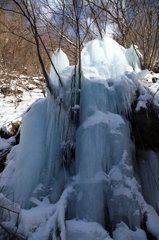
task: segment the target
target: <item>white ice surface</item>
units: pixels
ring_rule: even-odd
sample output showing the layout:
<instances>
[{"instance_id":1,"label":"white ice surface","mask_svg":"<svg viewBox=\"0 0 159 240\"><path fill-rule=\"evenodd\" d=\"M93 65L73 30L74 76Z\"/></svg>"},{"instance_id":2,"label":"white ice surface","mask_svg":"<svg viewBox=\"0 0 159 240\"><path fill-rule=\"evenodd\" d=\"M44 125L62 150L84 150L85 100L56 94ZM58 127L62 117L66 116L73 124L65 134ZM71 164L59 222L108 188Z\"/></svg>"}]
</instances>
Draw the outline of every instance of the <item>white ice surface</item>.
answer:
<instances>
[{"instance_id":1,"label":"white ice surface","mask_svg":"<svg viewBox=\"0 0 159 240\"><path fill-rule=\"evenodd\" d=\"M14 200L21 202L22 206L28 207L30 205L28 202L32 192L37 185L39 180L39 177L44 165L46 156L46 148L45 144L46 132L46 99L42 99L33 105L31 109L28 113L23 120L23 125L21 131L21 139L20 144L18 148L15 165L15 170L12 176L10 185L5 187L8 188L7 192L10 193L11 191L14 192ZM3 173L3 177L5 177L4 175Z\"/></svg>"},{"instance_id":2,"label":"white ice surface","mask_svg":"<svg viewBox=\"0 0 159 240\"><path fill-rule=\"evenodd\" d=\"M54 85L58 85L59 83L58 77L54 69L55 66L55 68L58 74L61 74L64 69L69 66L69 61L66 55L61 49L57 49L53 54L52 57L52 61L54 65L54 67L51 65L50 73L50 77L52 80Z\"/></svg>"},{"instance_id":3,"label":"white ice surface","mask_svg":"<svg viewBox=\"0 0 159 240\"><path fill-rule=\"evenodd\" d=\"M82 126L85 128L88 128L94 125L101 123L109 124L112 132L115 134L115 133L119 133L117 129L120 127L120 124L125 124L123 120L119 115L115 114L109 112L106 114L100 111L97 111L85 121Z\"/></svg>"}]
</instances>

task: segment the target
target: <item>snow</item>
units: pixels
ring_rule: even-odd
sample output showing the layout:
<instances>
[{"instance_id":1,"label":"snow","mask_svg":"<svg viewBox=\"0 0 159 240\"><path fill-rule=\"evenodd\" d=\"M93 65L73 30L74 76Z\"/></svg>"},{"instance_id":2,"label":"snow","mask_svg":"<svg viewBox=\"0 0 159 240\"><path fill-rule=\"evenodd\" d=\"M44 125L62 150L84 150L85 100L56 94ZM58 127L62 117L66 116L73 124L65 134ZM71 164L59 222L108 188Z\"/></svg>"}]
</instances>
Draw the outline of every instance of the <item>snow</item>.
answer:
<instances>
[{"instance_id":1,"label":"snow","mask_svg":"<svg viewBox=\"0 0 159 240\"><path fill-rule=\"evenodd\" d=\"M146 235L144 231L138 228L137 227L136 231L131 231L125 223L121 222L122 223L117 224L117 228L116 229L113 233L113 236L114 240L147 240L147 239Z\"/></svg>"},{"instance_id":2,"label":"snow","mask_svg":"<svg viewBox=\"0 0 159 240\"><path fill-rule=\"evenodd\" d=\"M112 133L118 133L117 127L118 129L120 126L120 124L125 124L123 120L119 115L108 112L107 113L107 114L104 113L100 111L96 111L92 116L88 117L86 121L84 122L82 126L85 128L87 128L93 126L93 125L102 123L109 124L111 129Z\"/></svg>"},{"instance_id":3,"label":"snow","mask_svg":"<svg viewBox=\"0 0 159 240\"><path fill-rule=\"evenodd\" d=\"M4 95L0 93L0 127L5 126L8 128L8 124L9 126L12 121L21 121L22 119L22 117L26 111L30 106L33 103L38 99L44 97L43 94L40 89L37 88L36 90L28 92L28 91L23 89L23 91L22 95L15 97L14 95L10 96L9 95L5 97L4 96ZM17 103L19 97L20 101L18 102ZM35 84L34 87L35 89Z\"/></svg>"},{"instance_id":4,"label":"snow","mask_svg":"<svg viewBox=\"0 0 159 240\"><path fill-rule=\"evenodd\" d=\"M72 83L75 72L74 67L70 66L67 57L60 48L53 55L52 60L59 74L63 87L59 83L59 79L52 66L50 73L50 84L55 91L55 95L51 94L47 88L47 97L33 104L27 114L21 114L25 106L21 103L16 107L17 111L13 117L19 117L23 115L23 121L21 129L21 137L20 144L12 148L6 162L6 167L1 175L0 187L3 188L1 197L12 206L14 201L20 217L18 227L16 226L15 215L9 220L5 219L6 211L1 218L6 227L12 226L13 232L26 239L33 240L59 239L64 240L111 240L147 240L146 233L141 228L141 223L146 215L145 225L147 230L159 240L158 229L159 217L157 213L159 196L156 187L152 186L153 181L147 166L142 162L137 164L134 152L134 145L131 139L131 131L129 119L131 115L131 108L133 101L138 100L136 111L147 107L150 101L159 106L158 83L153 84L148 70L141 71L138 58L133 47L125 49L109 37L104 36L103 39L98 38L86 44L81 54L82 67L81 78L81 89L79 89L79 75ZM151 161L156 168L154 179L158 179L158 172L157 151L153 155L150 151ZM154 197L155 201L149 199L144 192L147 185ZM3 147L7 148L12 141L1 140ZM2 122L6 124L11 119L7 113ZM112 232L112 239L106 229ZM29 96L23 95L25 101ZM10 109L10 103L6 103ZM144 181L148 183L140 185ZM145 199L141 195L143 191ZM152 206L147 205L149 201ZM137 100L137 92L139 95Z\"/></svg>"},{"instance_id":5,"label":"snow","mask_svg":"<svg viewBox=\"0 0 159 240\"><path fill-rule=\"evenodd\" d=\"M10 152L7 156L7 160L5 164L6 164L6 168L4 170L0 175L1 182L0 183L1 188L5 187L3 186L7 186L9 185L12 178L13 174L15 170L15 169L16 153L18 145L12 147Z\"/></svg>"},{"instance_id":6,"label":"snow","mask_svg":"<svg viewBox=\"0 0 159 240\"><path fill-rule=\"evenodd\" d=\"M79 220L80 221L78 221L74 219L72 220L70 220L66 221L67 235L67 239L72 240L90 240L94 239L99 240L110 240L112 239L104 229L99 224L92 222L87 222Z\"/></svg>"},{"instance_id":7,"label":"snow","mask_svg":"<svg viewBox=\"0 0 159 240\"><path fill-rule=\"evenodd\" d=\"M6 140L2 138L0 138L0 151L8 149L10 147L11 147L10 139L8 140Z\"/></svg>"},{"instance_id":8,"label":"snow","mask_svg":"<svg viewBox=\"0 0 159 240\"><path fill-rule=\"evenodd\" d=\"M50 232L52 232L52 238L56 237L55 236L54 232L58 231L59 228L61 231L61 238L64 239L66 238L66 230L64 222L64 217L66 209L68 203L67 203L69 195L72 193L72 188L68 187L63 193L61 197L57 203L55 204L50 204L49 198L45 198L41 201L36 201L37 204L38 202L38 206L28 210L22 210L21 213L21 219L19 227L18 232L24 234L25 238L36 240L36 239L41 240L46 239L50 236Z\"/></svg>"},{"instance_id":9,"label":"snow","mask_svg":"<svg viewBox=\"0 0 159 240\"><path fill-rule=\"evenodd\" d=\"M116 166L112 166L114 167L110 170L109 174L111 182L112 181L122 181L122 174L120 168Z\"/></svg>"},{"instance_id":10,"label":"snow","mask_svg":"<svg viewBox=\"0 0 159 240\"><path fill-rule=\"evenodd\" d=\"M145 94L139 96L137 105L135 110L138 111L142 108L148 109L147 108L147 104L150 102L152 102L153 98L150 94L145 93Z\"/></svg>"}]
</instances>

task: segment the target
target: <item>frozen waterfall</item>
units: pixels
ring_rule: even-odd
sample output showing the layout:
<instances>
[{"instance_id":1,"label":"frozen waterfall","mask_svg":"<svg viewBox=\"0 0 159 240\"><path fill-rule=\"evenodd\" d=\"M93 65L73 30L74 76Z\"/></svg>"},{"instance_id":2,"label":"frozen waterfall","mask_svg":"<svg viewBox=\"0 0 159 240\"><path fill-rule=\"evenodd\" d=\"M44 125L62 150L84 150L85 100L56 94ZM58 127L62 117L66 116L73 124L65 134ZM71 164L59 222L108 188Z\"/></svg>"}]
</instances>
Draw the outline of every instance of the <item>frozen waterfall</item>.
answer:
<instances>
[{"instance_id":1,"label":"frozen waterfall","mask_svg":"<svg viewBox=\"0 0 159 240\"><path fill-rule=\"evenodd\" d=\"M130 124L132 105L137 98L137 94L142 95L147 94L147 89L143 86L141 81L147 72L140 69L140 63L133 47L125 49L113 40L105 36L101 39L96 39L86 44L81 54L81 76L78 75L77 67L70 66L67 57L61 50L57 50L53 55L52 59L63 84L63 88L59 83L58 76L52 67L50 73L50 83L54 90L52 95L47 89L47 97L35 103L24 117L21 132L21 139L17 151L16 157L11 158L1 176L0 185L2 190L0 201L12 211L9 217L5 206L1 219L5 227L16 233L19 237L30 240L45 240L49 239L58 240L129 240L144 240L153 238L159 240L159 202L159 193L157 189L150 192L155 194L153 202L145 186L153 187L154 180L148 167L142 161L138 165L135 154L135 146L131 136L131 124ZM153 168L159 169L158 152L149 151L146 156L154 162ZM145 152L141 152L141 160L145 159ZM159 181L156 169L154 178ZM2 228L1 235L6 236Z\"/></svg>"}]
</instances>

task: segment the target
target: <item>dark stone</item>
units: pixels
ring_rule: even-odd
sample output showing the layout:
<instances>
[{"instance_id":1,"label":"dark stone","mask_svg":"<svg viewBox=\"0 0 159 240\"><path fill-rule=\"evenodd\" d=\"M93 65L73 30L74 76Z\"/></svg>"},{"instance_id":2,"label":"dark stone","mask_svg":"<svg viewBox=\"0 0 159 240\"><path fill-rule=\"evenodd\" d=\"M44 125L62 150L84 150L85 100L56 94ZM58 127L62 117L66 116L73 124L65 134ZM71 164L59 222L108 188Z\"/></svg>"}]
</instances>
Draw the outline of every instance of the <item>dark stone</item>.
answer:
<instances>
[{"instance_id":1,"label":"dark stone","mask_svg":"<svg viewBox=\"0 0 159 240\"><path fill-rule=\"evenodd\" d=\"M17 90L13 90L9 87L11 86L2 86L1 89L1 94L5 95L4 96L4 97L9 95L14 96L22 95L24 93L22 91L18 89Z\"/></svg>"},{"instance_id":2,"label":"dark stone","mask_svg":"<svg viewBox=\"0 0 159 240\"><path fill-rule=\"evenodd\" d=\"M155 106L150 103L147 107L147 109L143 108L142 108L138 111L133 111L132 116L131 122L132 130L132 137L135 143L137 149L154 149L159 148L159 120L158 116L157 111L159 112L159 110Z\"/></svg>"},{"instance_id":3,"label":"dark stone","mask_svg":"<svg viewBox=\"0 0 159 240\"><path fill-rule=\"evenodd\" d=\"M1 129L0 127L0 134L1 138L7 139L11 137L9 135L7 129L4 125Z\"/></svg>"},{"instance_id":4,"label":"dark stone","mask_svg":"<svg viewBox=\"0 0 159 240\"><path fill-rule=\"evenodd\" d=\"M7 149L4 149L0 150L0 172L2 172L4 170L5 166L6 159L8 154L10 151L12 147L13 146L19 144L20 138L20 130L19 128L21 124L21 121L16 121L11 123L11 127L9 131L7 130L6 126L4 126L1 128L0 129L0 134L1 138L8 139L9 139L9 138L14 136L15 139L16 140L11 143L11 147L10 145Z\"/></svg>"},{"instance_id":5,"label":"dark stone","mask_svg":"<svg viewBox=\"0 0 159 240\"><path fill-rule=\"evenodd\" d=\"M158 61L153 69L154 74L155 73L159 73L159 64Z\"/></svg>"},{"instance_id":6,"label":"dark stone","mask_svg":"<svg viewBox=\"0 0 159 240\"><path fill-rule=\"evenodd\" d=\"M8 154L10 151L11 147L5 150L0 151L0 173L4 170L5 166L5 162Z\"/></svg>"},{"instance_id":7,"label":"dark stone","mask_svg":"<svg viewBox=\"0 0 159 240\"><path fill-rule=\"evenodd\" d=\"M153 83L157 83L156 82L158 79L159 78L153 77L152 80Z\"/></svg>"},{"instance_id":8,"label":"dark stone","mask_svg":"<svg viewBox=\"0 0 159 240\"><path fill-rule=\"evenodd\" d=\"M19 144L20 140L20 130L18 130L17 134L15 136L16 141L16 145Z\"/></svg>"},{"instance_id":9,"label":"dark stone","mask_svg":"<svg viewBox=\"0 0 159 240\"><path fill-rule=\"evenodd\" d=\"M7 126L3 126L1 129L0 127L0 134L1 138L8 139L13 136L17 135L19 130L20 124L21 126L21 121L14 121L16 122L12 122L11 125L9 132L6 127Z\"/></svg>"}]
</instances>

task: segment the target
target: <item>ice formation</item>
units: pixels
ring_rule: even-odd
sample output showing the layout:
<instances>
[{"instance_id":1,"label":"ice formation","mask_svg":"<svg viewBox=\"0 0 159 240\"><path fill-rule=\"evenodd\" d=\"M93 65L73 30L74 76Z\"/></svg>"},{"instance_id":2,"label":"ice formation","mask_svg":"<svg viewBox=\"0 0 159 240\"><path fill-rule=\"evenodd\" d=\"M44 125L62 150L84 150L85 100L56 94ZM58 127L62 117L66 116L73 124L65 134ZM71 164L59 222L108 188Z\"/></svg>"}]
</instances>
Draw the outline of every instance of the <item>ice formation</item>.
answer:
<instances>
[{"instance_id":1,"label":"ice formation","mask_svg":"<svg viewBox=\"0 0 159 240\"><path fill-rule=\"evenodd\" d=\"M52 60L59 74L63 86L59 85L58 77L55 71L51 67L50 79L55 95L48 91L47 98L34 104L23 120L21 132L21 139L16 156L11 152L8 158L7 165L1 176L0 186L4 187L0 197L1 205L10 206L11 210L10 218L7 214L7 206L3 211L1 218L2 225L24 239L35 240L59 239L66 240L129 240L147 240L148 234L159 239L159 217L155 211L159 212L159 193L157 187L153 192L157 197L152 200L146 187L153 188L154 180L148 167L148 163L143 161L138 165L135 157L134 146L130 136L131 129L129 119L131 115L131 105L137 97L135 93L140 92L138 108L146 106L146 101L152 100L140 82L148 72L141 71L138 58L133 48L125 49L110 38L106 37L89 42L81 52L81 77L74 67L69 65L67 57L61 50L57 50L53 56ZM157 173L158 165L158 153L149 151L149 153L141 152L141 159L152 159L155 173L155 179L159 181ZM1 228L3 238L5 234Z\"/></svg>"}]
</instances>

